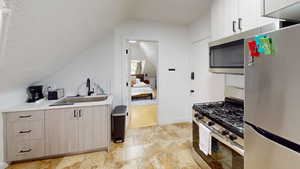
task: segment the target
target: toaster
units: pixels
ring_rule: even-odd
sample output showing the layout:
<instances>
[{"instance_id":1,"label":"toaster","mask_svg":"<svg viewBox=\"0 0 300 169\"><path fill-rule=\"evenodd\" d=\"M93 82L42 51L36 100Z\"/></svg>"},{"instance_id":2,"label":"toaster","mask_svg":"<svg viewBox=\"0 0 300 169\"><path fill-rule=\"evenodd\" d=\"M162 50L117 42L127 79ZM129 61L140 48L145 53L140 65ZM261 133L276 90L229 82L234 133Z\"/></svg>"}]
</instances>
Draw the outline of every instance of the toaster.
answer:
<instances>
[{"instance_id":1,"label":"toaster","mask_svg":"<svg viewBox=\"0 0 300 169\"><path fill-rule=\"evenodd\" d=\"M64 97L64 89L57 89L53 91L48 91L48 100L57 100L63 97Z\"/></svg>"}]
</instances>

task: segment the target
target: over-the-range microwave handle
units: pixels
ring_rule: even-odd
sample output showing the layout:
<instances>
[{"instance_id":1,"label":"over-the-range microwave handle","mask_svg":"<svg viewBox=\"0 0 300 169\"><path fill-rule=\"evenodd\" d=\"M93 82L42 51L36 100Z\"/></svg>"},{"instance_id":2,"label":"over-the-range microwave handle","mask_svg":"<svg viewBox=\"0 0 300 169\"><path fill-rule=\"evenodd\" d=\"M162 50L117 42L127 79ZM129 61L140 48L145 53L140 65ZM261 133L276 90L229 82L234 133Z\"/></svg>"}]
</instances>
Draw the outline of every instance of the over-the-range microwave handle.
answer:
<instances>
[{"instance_id":1,"label":"over-the-range microwave handle","mask_svg":"<svg viewBox=\"0 0 300 169\"><path fill-rule=\"evenodd\" d=\"M300 145L298 144L281 137L273 134L263 129L256 126L255 125L248 122L245 122L245 124L252 128L257 134L262 136L267 139L287 148L298 153L300 153Z\"/></svg>"}]
</instances>

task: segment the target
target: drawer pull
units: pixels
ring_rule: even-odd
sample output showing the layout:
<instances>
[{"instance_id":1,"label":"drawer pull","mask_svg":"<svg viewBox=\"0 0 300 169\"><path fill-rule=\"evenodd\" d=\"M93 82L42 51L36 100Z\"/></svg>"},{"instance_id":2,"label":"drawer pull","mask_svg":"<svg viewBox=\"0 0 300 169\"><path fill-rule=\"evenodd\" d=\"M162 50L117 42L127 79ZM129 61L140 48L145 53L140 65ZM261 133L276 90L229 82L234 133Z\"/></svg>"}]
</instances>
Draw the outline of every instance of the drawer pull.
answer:
<instances>
[{"instance_id":1,"label":"drawer pull","mask_svg":"<svg viewBox=\"0 0 300 169\"><path fill-rule=\"evenodd\" d=\"M32 116L33 115L29 115L25 116L19 116L19 118L31 118Z\"/></svg>"},{"instance_id":2,"label":"drawer pull","mask_svg":"<svg viewBox=\"0 0 300 169\"><path fill-rule=\"evenodd\" d=\"M32 132L32 130L28 130L26 131L21 131L18 133L23 134Z\"/></svg>"},{"instance_id":3,"label":"drawer pull","mask_svg":"<svg viewBox=\"0 0 300 169\"><path fill-rule=\"evenodd\" d=\"M81 118L82 117L81 110L79 110L79 117Z\"/></svg>"},{"instance_id":4,"label":"drawer pull","mask_svg":"<svg viewBox=\"0 0 300 169\"><path fill-rule=\"evenodd\" d=\"M18 153L27 153L32 151L32 149L27 149L29 150L22 150Z\"/></svg>"}]
</instances>

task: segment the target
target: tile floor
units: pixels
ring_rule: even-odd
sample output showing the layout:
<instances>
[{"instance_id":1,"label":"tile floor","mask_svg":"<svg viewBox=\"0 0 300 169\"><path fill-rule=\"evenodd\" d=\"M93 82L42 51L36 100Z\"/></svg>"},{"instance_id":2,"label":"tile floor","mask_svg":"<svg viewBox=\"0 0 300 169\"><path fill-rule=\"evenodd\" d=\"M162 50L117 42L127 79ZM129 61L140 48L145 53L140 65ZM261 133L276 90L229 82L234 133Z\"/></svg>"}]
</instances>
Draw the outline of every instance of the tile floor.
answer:
<instances>
[{"instance_id":1,"label":"tile floor","mask_svg":"<svg viewBox=\"0 0 300 169\"><path fill-rule=\"evenodd\" d=\"M111 151L109 152L104 151L100 152L89 153L71 156L61 158L30 162L15 164L11 165L8 169L200 169L193 160L191 153L191 123L181 123L179 124L175 124L163 126L157 126L127 130L126 142L122 144L112 144Z\"/></svg>"},{"instance_id":2,"label":"tile floor","mask_svg":"<svg viewBox=\"0 0 300 169\"><path fill-rule=\"evenodd\" d=\"M156 105L145 105L143 106L130 106L130 114L129 127L132 128L136 128L153 126L157 125L157 118L158 106Z\"/></svg>"}]
</instances>

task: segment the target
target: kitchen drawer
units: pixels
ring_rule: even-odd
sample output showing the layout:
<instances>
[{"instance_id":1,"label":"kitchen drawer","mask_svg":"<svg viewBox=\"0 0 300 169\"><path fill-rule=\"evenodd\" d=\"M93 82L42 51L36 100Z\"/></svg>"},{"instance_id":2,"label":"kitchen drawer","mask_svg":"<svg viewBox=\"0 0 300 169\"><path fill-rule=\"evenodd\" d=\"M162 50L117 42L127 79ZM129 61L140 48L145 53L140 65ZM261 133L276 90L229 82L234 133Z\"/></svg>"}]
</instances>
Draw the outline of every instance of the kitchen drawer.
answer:
<instances>
[{"instance_id":1,"label":"kitchen drawer","mask_svg":"<svg viewBox=\"0 0 300 169\"><path fill-rule=\"evenodd\" d=\"M12 122L7 124L7 128L8 142L19 140L39 139L43 139L44 137L44 121L42 120L38 120L40 121L22 121Z\"/></svg>"},{"instance_id":2,"label":"kitchen drawer","mask_svg":"<svg viewBox=\"0 0 300 169\"><path fill-rule=\"evenodd\" d=\"M43 120L44 118L44 111L27 111L25 112L8 113L7 114L7 120L9 124L9 122L24 121L28 121Z\"/></svg>"},{"instance_id":3,"label":"kitchen drawer","mask_svg":"<svg viewBox=\"0 0 300 169\"><path fill-rule=\"evenodd\" d=\"M40 139L36 140L29 140L23 141L9 142L8 144L7 157L7 161L15 161L31 159L40 157L44 156L44 141Z\"/></svg>"}]
</instances>

